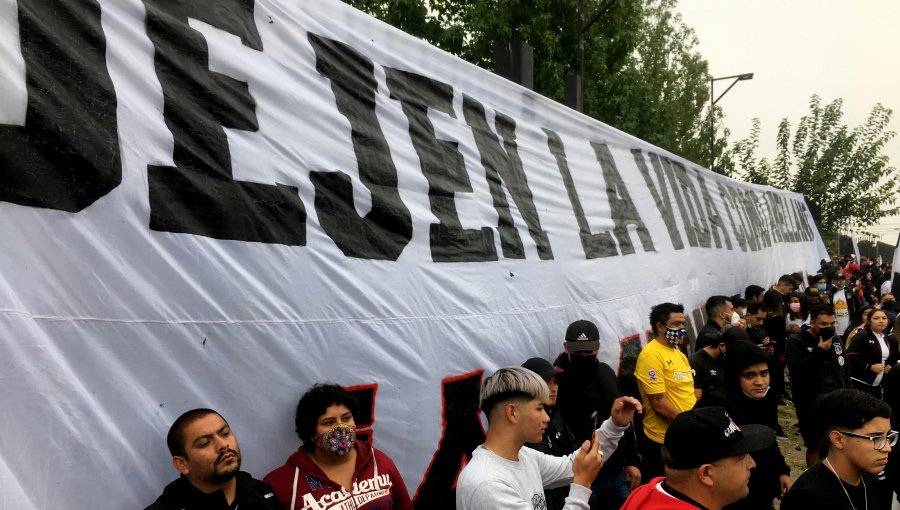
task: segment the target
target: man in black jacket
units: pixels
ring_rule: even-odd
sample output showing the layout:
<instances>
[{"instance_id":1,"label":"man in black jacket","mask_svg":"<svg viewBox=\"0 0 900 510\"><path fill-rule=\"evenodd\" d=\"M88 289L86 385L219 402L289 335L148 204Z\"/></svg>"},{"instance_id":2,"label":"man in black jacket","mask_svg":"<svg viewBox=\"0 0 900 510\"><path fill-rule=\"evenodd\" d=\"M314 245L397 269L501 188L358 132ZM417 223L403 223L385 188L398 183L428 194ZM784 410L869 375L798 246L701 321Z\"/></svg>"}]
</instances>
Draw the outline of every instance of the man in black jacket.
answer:
<instances>
[{"instance_id":1,"label":"man in black jacket","mask_svg":"<svg viewBox=\"0 0 900 510\"><path fill-rule=\"evenodd\" d=\"M171 426L167 436L167 445L173 457L173 466L181 474L180 478L167 485L162 495L145 510L272 510L279 510L278 501L269 485L240 470L241 460L240 449L229 425L219 413L210 409L194 409L181 415Z\"/></svg>"},{"instance_id":2,"label":"man in black jacket","mask_svg":"<svg viewBox=\"0 0 900 510\"><path fill-rule=\"evenodd\" d=\"M556 411L556 402L558 395L558 373L550 362L542 358L536 357L523 362L522 367L532 371L540 376L547 382L550 393L544 409L550 418L540 443L526 443L525 446L550 455L559 456L568 456L582 445L576 442L574 435L567 425L562 414ZM564 507L566 498L569 494L569 486L564 486L544 490L547 510L560 510Z\"/></svg>"},{"instance_id":3,"label":"man in black jacket","mask_svg":"<svg viewBox=\"0 0 900 510\"><path fill-rule=\"evenodd\" d=\"M559 375L559 395L557 401L557 409L562 414L573 433L577 444L589 439L597 423L601 423L609 417L613 402L622 395L615 373L611 367L597 359L599 347L599 332L595 324L586 320L574 321L566 330L564 345L565 352L558 357L555 364L563 370ZM604 461L603 466L592 486L590 509L619 509L631 491L640 484L641 476L638 466L640 461L633 429L625 432L615 453ZM591 417L596 412L596 419Z\"/></svg>"},{"instance_id":4,"label":"man in black jacket","mask_svg":"<svg viewBox=\"0 0 900 510\"><path fill-rule=\"evenodd\" d=\"M707 346L706 339L717 337L726 326L731 323L734 307L729 297L721 295L717 295L709 297L705 305L705 312L707 316L707 323L698 331L695 352Z\"/></svg>"},{"instance_id":5,"label":"man in black jacket","mask_svg":"<svg viewBox=\"0 0 900 510\"><path fill-rule=\"evenodd\" d=\"M813 410L817 398L832 391L850 387L849 368L841 342L835 331L835 312L829 305L819 304L810 309L809 326L788 338L785 348L785 360L791 375L793 399L802 436L807 449L806 458L808 468L818 461L817 447L824 432L818 424Z\"/></svg>"}]
</instances>

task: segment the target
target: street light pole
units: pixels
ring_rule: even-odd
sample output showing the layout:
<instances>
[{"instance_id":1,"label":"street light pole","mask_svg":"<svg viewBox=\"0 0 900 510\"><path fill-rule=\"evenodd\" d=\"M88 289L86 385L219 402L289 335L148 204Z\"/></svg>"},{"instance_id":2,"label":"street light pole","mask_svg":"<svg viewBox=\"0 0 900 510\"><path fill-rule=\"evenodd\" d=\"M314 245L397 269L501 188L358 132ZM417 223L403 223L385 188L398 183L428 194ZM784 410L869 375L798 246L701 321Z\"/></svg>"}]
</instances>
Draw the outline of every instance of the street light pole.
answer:
<instances>
[{"instance_id":1,"label":"street light pole","mask_svg":"<svg viewBox=\"0 0 900 510\"><path fill-rule=\"evenodd\" d=\"M710 79L710 108L709 112L710 124L710 156L709 169L714 171L715 155L715 138L714 115L714 107L717 102L740 81L750 80L753 79L754 73L746 73L742 74ZM714 81L733 79L733 81L724 92L714 99Z\"/></svg>"},{"instance_id":2,"label":"street light pole","mask_svg":"<svg viewBox=\"0 0 900 510\"><path fill-rule=\"evenodd\" d=\"M583 97L585 74L585 32L605 14L617 0L607 0L593 16L588 20L586 20L586 0L581 0L579 8L579 68L576 76L575 107L577 111L582 112L584 99Z\"/></svg>"}]
</instances>

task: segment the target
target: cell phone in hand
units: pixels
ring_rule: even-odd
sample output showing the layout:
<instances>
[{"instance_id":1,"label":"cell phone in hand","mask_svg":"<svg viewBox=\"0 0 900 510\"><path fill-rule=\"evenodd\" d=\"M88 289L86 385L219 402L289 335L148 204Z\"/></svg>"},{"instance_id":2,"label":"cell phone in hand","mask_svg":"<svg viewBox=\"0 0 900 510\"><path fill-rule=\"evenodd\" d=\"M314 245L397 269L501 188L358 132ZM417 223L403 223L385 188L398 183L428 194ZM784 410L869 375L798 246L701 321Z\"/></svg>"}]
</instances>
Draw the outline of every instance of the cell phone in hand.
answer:
<instances>
[{"instance_id":1,"label":"cell phone in hand","mask_svg":"<svg viewBox=\"0 0 900 510\"><path fill-rule=\"evenodd\" d=\"M598 411L594 411L591 415L591 417L592 431L597 429Z\"/></svg>"}]
</instances>

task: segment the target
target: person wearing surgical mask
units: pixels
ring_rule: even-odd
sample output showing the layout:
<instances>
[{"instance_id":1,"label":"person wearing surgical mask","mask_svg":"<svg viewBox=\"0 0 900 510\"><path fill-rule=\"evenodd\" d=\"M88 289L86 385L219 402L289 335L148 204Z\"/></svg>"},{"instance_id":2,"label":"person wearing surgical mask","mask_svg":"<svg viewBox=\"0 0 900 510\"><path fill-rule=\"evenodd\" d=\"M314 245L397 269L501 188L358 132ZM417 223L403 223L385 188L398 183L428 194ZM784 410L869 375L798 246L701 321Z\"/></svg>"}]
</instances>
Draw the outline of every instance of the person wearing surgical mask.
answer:
<instances>
[{"instance_id":1,"label":"person wearing surgical mask","mask_svg":"<svg viewBox=\"0 0 900 510\"><path fill-rule=\"evenodd\" d=\"M809 318L809 302L805 293L796 291L790 294L788 308L788 312L786 316L786 326L789 334L798 333L803 325L808 324Z\"/></svg>"},{"instance_id":2,"label":"person wearing surgical mask","mask_svg":"<svg viewBox=\"0 0 900 510\"><path fill-rule=\"evenodd\" d=\"M809 326L788 338L784 351L786 364L790 370L792 385L792 394L802 438L807 449L806 454L807 467L810 467L818 461L818 446L823 434L815 418L814 407L816 400L821 396L835 390L850 387L849 366L841 339L837 334L835 328L835 310L829 306L820 304L811 307L809 317Z\"/></svg>"},{"instance_id":3,"label":"person wearing surgical mask","mask_svg":"<svg viewBox=\"0 0 900 510\"><path fill-rule=\"evenodd\" d=\"M412 510L412 504L405 485L393 461L383 452L373 447L367 442L357 438L355 418L358 407L357 399L342 387L334 384L316 384L301 397L296 410L295 425L302 444L288 459L286 464L270 472L264 480L272 486L281 506L287 510L310 508L308 502L333 501L352 499L360 510L372 510L380 508Z\"/></svg>"},{"instance_id":4,"label":"person wearing surgical mask","mask_svg":"<svg viewBox=\"0 0 900 510\"><path fill-rule=\"evenodd\" d=\"M697 403L695 408L716 406L724 408L738 426L758 424L774 429L779 427L777 416L778 398L770 389L770 368L767 355L757 346L748 341L739 340L730 343L724 366L724 382L720 387L705 393ZM791 486L790 469L776 443L768 448L751 453L756 466L750 476L748 496L726 507L727 510L748 509L771 509L775 498L780 499Z\"/></svg>"}]
</instances>

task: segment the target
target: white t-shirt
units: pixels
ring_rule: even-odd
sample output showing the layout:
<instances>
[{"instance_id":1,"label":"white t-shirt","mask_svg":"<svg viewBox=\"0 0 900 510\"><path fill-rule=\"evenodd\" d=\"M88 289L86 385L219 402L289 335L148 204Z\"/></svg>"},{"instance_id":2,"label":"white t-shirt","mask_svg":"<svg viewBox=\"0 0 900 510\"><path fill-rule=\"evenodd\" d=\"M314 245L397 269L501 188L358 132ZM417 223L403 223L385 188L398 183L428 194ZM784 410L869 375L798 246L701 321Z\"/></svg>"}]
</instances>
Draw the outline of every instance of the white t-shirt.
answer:
<instances>
[{"instance_id":1,"label":"white t-shirt","mask_svg":"<svg viewBox=\"0 0 900 510\"><path fill-rule=\"evenodd\" d=\"M565 504L564 510L588 509L591 489L572 482L573 476L572 464L576 451L566 457L556 457L525 447L518 452L519 461L508 460L493 453L482 445L475 449L472 458L462 471L457 482L456 497L456 510L546 510L544 489L558 487L570 484L570 492ZM619 428L608 418L598 430L600 438L600 449L606 459L617 449L618 441L628 427Z\"/></svg>"},{"instance_id":2,"label":"white t-shirt","mask_svg":"<svg viewBox=\"0 0 900 510\"><path fill-rule=\"evenodd\" d=\"M848 306L846 289L842 289L835 292L832 299L832 303L835 313L835 317L836 323L835 327L837 335L843 335L850 323L849 310Z\"/></svg>"}]
</instances>

